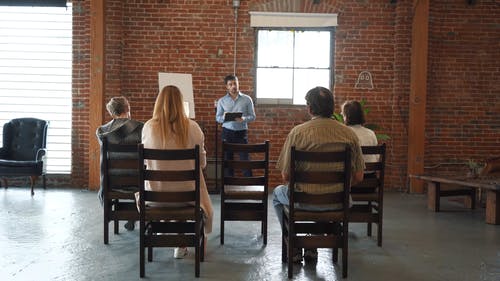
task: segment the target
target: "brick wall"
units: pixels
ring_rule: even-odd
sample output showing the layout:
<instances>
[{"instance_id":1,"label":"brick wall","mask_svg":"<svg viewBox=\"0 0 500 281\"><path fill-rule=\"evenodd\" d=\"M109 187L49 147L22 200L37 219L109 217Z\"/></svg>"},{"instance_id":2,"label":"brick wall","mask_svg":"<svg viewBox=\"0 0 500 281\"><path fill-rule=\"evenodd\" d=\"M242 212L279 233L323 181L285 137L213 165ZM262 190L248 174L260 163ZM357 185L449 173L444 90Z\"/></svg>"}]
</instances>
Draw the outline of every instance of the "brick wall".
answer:
<instances>
[{"instance_id":1,"label":"brick wall","mask_svg":"<svg viewBox=\"0 0 500 281\"><path fill-rule=\"evenodd\" d=\"M133 117L143 121L150 119L158 87L158 72L192 73L197 120L205 131L208 157L214 158L214 131L215 127L213 102L224 94L223 76L233 72L233 10L228 0L206 0L131 1L107 0L106 61L106 100L113 96L124 95L130 99ZM399 0L392 4L390 0L325 1L315 4L310 0L249 0L241 2L238 21L237 74L240 79L240 89L253 96L254 75L253 64L255 31L249 26L249 10L262 11L337 13L339 25L336 32L335 77L336 112L346 99L366 99L371 111L368 116L369 122L381 125L380 132L389 134L393 138L389 141L386 188L406 189L408 102L410 79L410 59L412 0ZM427 119L426 166L433 166L454 161L459 162L467 158L482 159L494 154L500 154L499 113L499 71L500 7L492 1L479 1L471 6L460 0L446 1L431 1L430 23L428 115ZM74 58L73 81L74 104L73 111L73 176L70 184L86 187L88 175L88 138L93 136L88 124L90 29L89 1L74 1ZM291 128L307 119L303 106L269 106L256 104L257 121L250 125L250 142L271 140L271 160L276 160L285 137ZM374 90L353 89L359 72L369 70L373 76ZM272 163L272 186L280 183L279 174ZM55 182L58 177L50 177L49 181ZM441 165L457 168L461 165Z\"/></svg>"},{"instance_id":2,"label":"brick wall","mask_svg":"<svg viewBox=\"0 0 500 281\"><path fill-rule=\"evenodd\" d=\"M474 5L468 5L463 1L457 1L453 4L448 1L438 1L430 6L430 24L431 30L429 34L430 46L426 126L426 144L425 164L427 171L438 169L443 171L465 169L463 163L468 159L479 161L489 157L500 155L500 79L498 79L500 72L500 4L496 1L479 1Z\"/></svg>"}]
</instances>

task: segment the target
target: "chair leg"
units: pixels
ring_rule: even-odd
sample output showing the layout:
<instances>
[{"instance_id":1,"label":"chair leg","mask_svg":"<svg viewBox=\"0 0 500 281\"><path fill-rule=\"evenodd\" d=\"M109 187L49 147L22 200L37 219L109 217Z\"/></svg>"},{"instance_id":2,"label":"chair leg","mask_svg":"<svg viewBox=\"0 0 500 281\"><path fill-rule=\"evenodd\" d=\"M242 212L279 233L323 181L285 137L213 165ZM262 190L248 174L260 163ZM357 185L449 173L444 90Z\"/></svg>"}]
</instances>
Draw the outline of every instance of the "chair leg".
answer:
<instances>
[{"instance_id":1,"label":"chair leg","mask_svg":"<svg viewBox=\"0 0 500 281\"><path fill-rule=\"evenodd\" d=\"M343 240L342 247L342 277L345 278L347 277L348 263L348 222L344 221L342 224L342 236Z\"/></svg>"},{"instance_id":2,"label":"chair leg","mask_svg":"<svg viewBox=\"0 0 500 281\"><path fill-rule=\"evenodd\" d=\"M109 210L108 207L109 209L108 203L104 202L104 212L103 219L104 227L103 225L104 243L106 246L109 242L109 218L108 220L109 214L108 215Z\"/></svg>"},{"instance_id":3,"label":"chair leg","mask_svg":"<svg viewBox=\"0 0 500 281\"><path fill-rule=\"evenodd\" d=\"M222 201L221 203L221 212L220 216L221 218L220 235L220 244L223 245L224 245L224 214L225 216L224 207L225 207Z\"/></svg>"},{"instance_id":4,"label":"chair leg","mask_svg":"<svg viewBox=\"0 0 500 281\"><path fill-rule=\"evenodd\" d=\"M46 174L42 175L42 178L43 188L46 189L46 175L44 175Z\"/></svg>"},{"instance_id":5,"label":"chair leg","mask_svg":"<svg viewBox=\"0 0 500 281\"><path fill-rule=\"evenodd\" d=\"M34 185L38 177L36 176L30 176L31 190L31 195L34 196Z\"/></svg>"},{"instance_id":6,"label":"chair leg","mask_svg":"<svg viewBox=\"0 0 500 281\"><path fill-rule=\"evenodd\" d=\"M140 248L139 246L140 252L140 278L143 278L145 275L145 255L144 250L145 252L144 243L144 238L142 233L141 232L140 243Z\"/></svg>"},{"instance_id":7,"label":"chair leg","mask_svg":"<svg viewBox=\"0 0 500 281\"><path fill-rule=\"evenodd\" d=\"M199 277L200 273L200 261L201 255L200 251L201 251L200 247L199 242L197 242L195 248L195 277Z\"/></svg>"},{"instance_id":8,"label":"chair leg","mask_svg":"<svg viewBox=\"0 0 500 281\"><path fill-rule=\"evenodd\" d=\"M200 261L203 262L204 262L205 253L206 241L205 239L206 237L204 233L202 233L201 241L202 239L201 246L201 254Z\"/></svg>"},{"instance_id":9,"label":"chair leg","mask_svg":"<svg viewBox=\"0 0 500 281\"><path fill-rule=\"evenodd\" d=\"M293 278L293 246L292 239L289 234L287 253L287 259L288 277L289 279Z\"/></svg>"},{"instance_id":10,"label":"chair leg","mask_svg":"<svg viewBox=\"0 0 500 281\"><path fill-rule=\"evenodd\" d=\"M380 248L382 245L382 220L380 216L377 224L377 231L378 229L377 238L377 244Z\"/></svg>"},{"instance_id":11,"label":"chair leg","mask_svg":"<svg viewBox=\"0 0 500 281\"><path fill-rule=\"evenodd\" d=\"M150 246L148 248L148 262L152 262L153 260L153 248L154 247Z\"/></svg>"},{"instance_id":12,"label":"chair leg","mask_svg":"<svg viewBox=\"0 0 500 281\"><path fill-rule=\"evenodd\" d=\"M368 223L367 221L367 236L371 237L372 235L372 224L370 220ZM370 212L371 214L372 210L372 203L370 200L368 203L368 209Z\"/></svg>"},{"instance_id":13,"label":"chair leg","mask_svg":"<svg viewBox=\"0 0 500 281\"><path fill-rule=\"evenodd\" d=\"M342 278L346 278L347 276L348 264L347 260L348 258L348 252L347 247L345 244L344 247L342 249Z\"/></svg>"},{"instance_id":14,"label":"chair leg","mask_svg":"<svg viewBox=\"0 0 500 281\"><path fill-rule=\"evenodd\" d=\"M262 224L262 228L263 244L266 245L267 245L267 215L263 218Z\"/></svg>"},{"instance_id":15,"label":"chair leg","mask_svg":"<svg viewBox=\"0 0 500 281\"><path fill-rule=\"evenodd\" d=\"M114 221L114 234L119 234L119 221L120 220L116 219ZM113 203L115 210L116 211L119 205L119 200L114 198Z\"/></svg>"},{"instance_id":16,"label":"chair leg","mask_svg":"<svg viewBox=\"0 0 500 281\"><path fill-rule=\"evenodd\" d=\"M287 255L286 252L287 254L287 249L285 239L285 237L282 230L282 236L281 234L282 240L282 263L284 263L288 260L286 260Z\"/></svg>"},{"instance_id":17,"label":"chair leg","mask_svg":"<svg viewBox=\"0 0 500 281\"><path fill-rule=\"evenodd\" d=\"M338 261L338 248L333 248L332 251L332 261L333 263L337 263Z\"/></svg>"},{"instance_id":18,"label":"chair leg","mask_svg":"<svg viewBox=\"0 0 500 281\"><path fill-rule=\"evenodd\" d=\"M470 194L471 200L471 209L475 209L476 201L476 190L475 188L471 188Z\"/></svg>"}]
</instances>

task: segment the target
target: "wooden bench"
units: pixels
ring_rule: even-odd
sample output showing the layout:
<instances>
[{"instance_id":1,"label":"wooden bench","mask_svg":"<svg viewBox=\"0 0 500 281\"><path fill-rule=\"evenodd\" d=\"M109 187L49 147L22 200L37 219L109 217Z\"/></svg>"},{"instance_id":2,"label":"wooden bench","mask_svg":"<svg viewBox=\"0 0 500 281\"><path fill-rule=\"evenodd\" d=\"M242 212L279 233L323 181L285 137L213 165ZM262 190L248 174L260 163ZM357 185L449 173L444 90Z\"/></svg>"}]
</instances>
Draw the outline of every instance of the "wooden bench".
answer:
<instances>
[{"instance_id":1,"label":"wooden bench","mask_svg":"<svg viewBox=\"0 0 500 281\"><path fill-rule=\"evenodd\" d=\"M483 176L475 178L427 175L423 174L424 175L409 175L411 177L423 180L427 182L428 192L428 208L437 212L440 211L439 201L442 196L464 195L464 189L459 189L459 191L447 190L441 190L441 184L449 184L461 187L470 188L473 192L475 194L475 189L481 189L486 191L486 223L491 224L500 224L500 178L498 175L490 176ZM475 203L475 196L474 196L470 206L473 208Z\"/></svg>"}]
</instances>

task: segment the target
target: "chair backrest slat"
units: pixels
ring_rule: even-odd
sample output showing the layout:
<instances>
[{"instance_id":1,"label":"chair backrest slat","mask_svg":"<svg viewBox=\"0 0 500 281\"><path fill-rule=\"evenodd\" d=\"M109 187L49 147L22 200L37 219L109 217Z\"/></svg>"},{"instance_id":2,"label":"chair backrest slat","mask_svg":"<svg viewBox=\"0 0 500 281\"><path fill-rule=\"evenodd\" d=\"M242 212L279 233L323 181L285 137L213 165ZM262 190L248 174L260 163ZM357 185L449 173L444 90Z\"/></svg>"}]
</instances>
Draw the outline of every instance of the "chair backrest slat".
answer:
<instances>
[{"instance_id":1,"label":"chair backrest slat","mask_svg":"<svg viewBox=\"0 0 500 281\"><path fill-rule=\"evenodd\" d=\"M344 172L335 172L327 171L329 172L313 171L295 171L295 181L298 182L314 184L326 184L334 182L344 182Z\"/></svg>"},{"instance_id":2,"label":"chair backrest slat","mask_svg":"<svg viewBox=\"0 0 500 281\"><path fill-rule=\"evenodd\" d=\"M109 159L108 162L108 169L111 170L121 170L119 169L132 170L137 169L137 157L134 159Z\"/></svg>"},{"instance_id":3,"label":"chair backrest slat","mask_svg":"<svg viewBox=\"0 0 500 281\"><path fill-rule=\"evenodd\" d=\"M263 177L226 177L224 181L225 186L226 185L243 185L247 186L254 185L265 185L267 181L265 176L261 176Z\"/></svg>"},{"instance_id":4,"label":"chair backrest slat","mask_svg":"<svg viewBox=\"0 0 500 281\"><path fill-rule=\"evenodd\" d=\"M307 162L343 162L345 159L346 155L342 153L332 152L323 152L305 151L295 150L295 159L296 161Z\"/></svg>"},{"instance_id":5,"label":"chair backrest slat","mask_svg":"<svg viewBox=\"0 0 500 281\"><path fill-rule=\"evenodd\" d=\"M266 152L267 150L266 143L252 144L241 144L229 143L225 143L223 148L227 151L241 152L254 153L259 153Z\"/></svg>"},{"instance_id":6,"label":"chair backrest slat","mask_svg":"<svg viewBox=\"0 0 500 281\"><path fill-rule=\"evenodd\" d=\"M144 196L146 201L154 202L171 203L176 203L195 202L196 198L196 193L193 189L193 191L163 192L147 191Z\"/></svg>"},{"instance_id":7,"label":"chair backrest slat","mask_svg":"<svg viewBox=\"0 0 500 281\"><path fill-rule=\"evenodd\" d=\"M344 193L342 192L337 192L322 194L314 194L302 192L295 192L294 197L294 202L297 203L318 204L335 204L342 203L344 199Z\"/></svg>"},{"instance_id":8,"label":"chair backrest slat","mask_svg":"<svg viewBox=\"0 0 500 281\"><path fill-rule=\"evenodd\" d=\"M196 175L195 176L196 171L194 169L192 170L165 171L161 170L145 170L144 175L144 179L150 181L192 181L195 179Z\"/></svg>"},{"instance_id":9,"label":"chair backrest slat","mask_svg":"<svg viewBox=\"0 0 500 281\"><path fill-rule=\"evenodd\" d=\"M171 149L167 150L157 149L148 149L144 148L144 159L153 160L169 160L173 161L182 160L194 160L197 156L195 153L194 149Z\"/></svg>"},{"instance_id":10,"label":"chair backrest slat","mask_svg":"<svg viewBox=\"0 0 500 281\"><path fill-rule=\"evenodd\" d=\"M231 160L225 160L223 163L224 168L226 168L230 167L236 169L265 169L268 164L265 160L261 161L262 160L251 160L247 161Z\"/></svg>"}]
</instances>

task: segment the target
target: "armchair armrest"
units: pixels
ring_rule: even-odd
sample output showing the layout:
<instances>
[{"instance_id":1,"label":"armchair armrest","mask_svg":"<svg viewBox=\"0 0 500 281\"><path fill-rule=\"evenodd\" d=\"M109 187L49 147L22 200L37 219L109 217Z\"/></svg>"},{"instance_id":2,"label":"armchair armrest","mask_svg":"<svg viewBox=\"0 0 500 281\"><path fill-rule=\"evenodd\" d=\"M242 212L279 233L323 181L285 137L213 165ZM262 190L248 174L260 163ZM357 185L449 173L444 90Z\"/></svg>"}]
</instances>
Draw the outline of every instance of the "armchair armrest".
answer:
<instances>
[{"instance_id":1,"label":"armchair armrest","mask_svg":"<svg viewBox=\"0 0 500 281\"><path fill-rule=\"evenodd\" d=\"M39 148L41 149L38 149L36 156L36 161L42 161L45 156L47 152L48 151L44 148Z\"/></svg>"}]
</instances>

